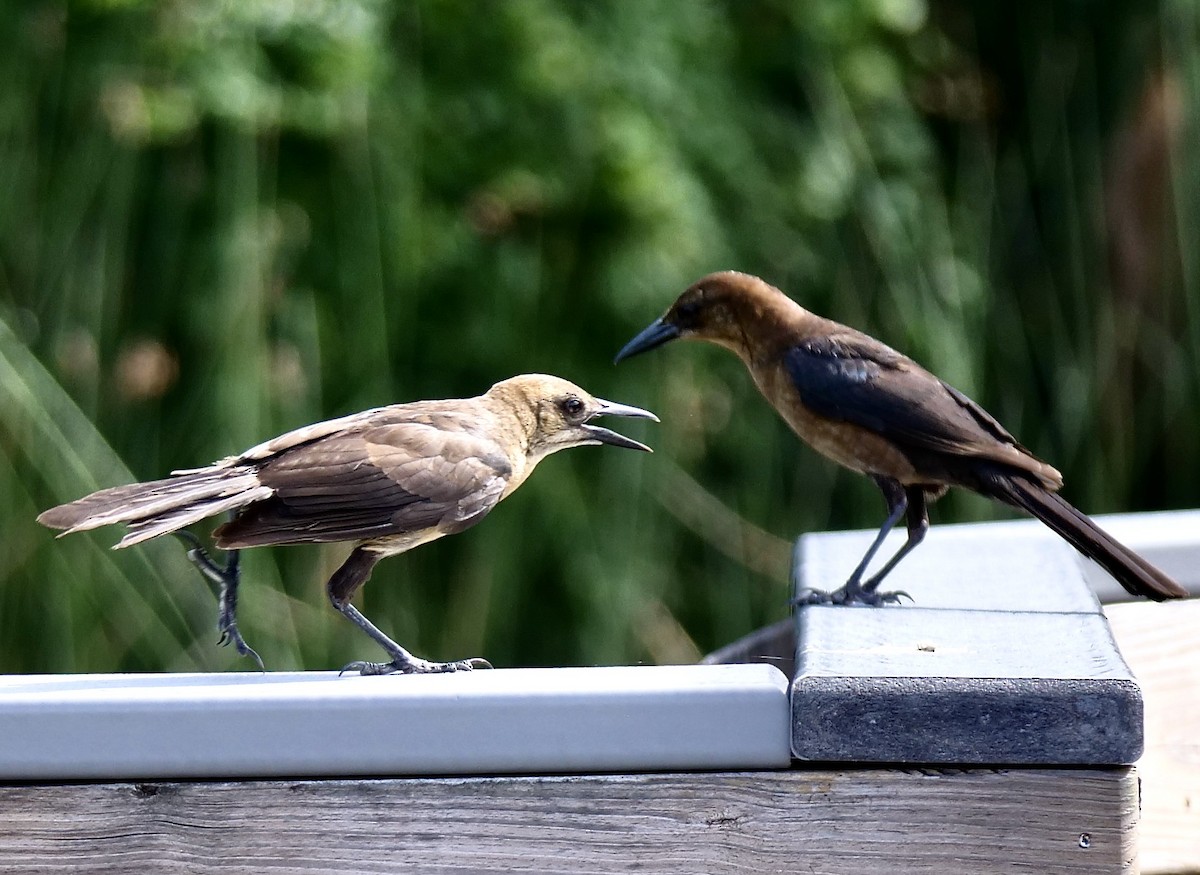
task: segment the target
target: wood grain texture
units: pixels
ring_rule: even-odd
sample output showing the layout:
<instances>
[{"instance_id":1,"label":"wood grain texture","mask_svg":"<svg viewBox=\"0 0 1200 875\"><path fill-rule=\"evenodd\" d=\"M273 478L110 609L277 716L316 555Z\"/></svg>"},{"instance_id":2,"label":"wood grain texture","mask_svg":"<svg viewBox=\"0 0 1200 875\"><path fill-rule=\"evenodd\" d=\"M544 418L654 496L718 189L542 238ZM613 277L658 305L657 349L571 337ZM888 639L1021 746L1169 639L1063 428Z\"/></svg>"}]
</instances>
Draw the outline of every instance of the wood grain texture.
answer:
<instances>
[{"instance_id":1,"label":"wood grain texture","mask_svg":"<svg viewBox=\"0 0 1200 875\"><path fill-rule=\"evenodd\" d=\"M220 783L104 784L0 787L0 871L209 873L239 871L284 873L523 872L856 873L1101 873L1136 872L1137 776L1131 768L1099 770L932 771L879 769L564 777L403 779Z\"/></svg>"},{"instance_id":2,"label":"wood grain texture","mask_svg":"<svg viewBox=\"0 0 1200 875\"><path fill-rule=\"evenodd\" d=\"M1145 753L1137 765L1142 778L1142 818L1139 829L1143 873L1200 873L1200 636L1200 599L1161 605L1130 603L1104 607L1120 650L1142 687L1145 718Z\"/></svg>"}]
</instances>

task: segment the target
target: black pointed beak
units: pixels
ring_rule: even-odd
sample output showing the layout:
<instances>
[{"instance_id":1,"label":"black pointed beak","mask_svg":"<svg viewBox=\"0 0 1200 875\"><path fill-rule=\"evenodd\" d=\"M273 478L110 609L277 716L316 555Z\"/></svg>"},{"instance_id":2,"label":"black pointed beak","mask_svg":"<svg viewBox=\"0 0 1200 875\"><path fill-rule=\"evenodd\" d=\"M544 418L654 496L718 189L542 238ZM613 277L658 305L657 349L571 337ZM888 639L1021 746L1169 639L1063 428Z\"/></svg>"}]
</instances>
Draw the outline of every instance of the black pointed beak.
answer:
<instances>
[{"instance_id":1,"label":"black pointed beak","mask_svg":"<svg viewBox=\"0 0 1200 875\"><path fill-rule=\"evenodd\" d=\"M651 447L613 431L596 425L585 424L581 427L593 438L602 443L630 449L635 449L647 452L653 452ZM637 418L645 418L658 422L659 418L651 412L637 407L596 399L600 407L592 416L610 415Z\"/></svg>"},{"instance_id":2,"label":"black pointed beak","mask_svg":"<svg viewBox=\"0 0 1200 875\"><path fill-rule=\"evenodd\" d=\"M650 350L679 337L680 333L678 328L660 318L649 325L625 345L617 354L614 359L614 365L634 355Z\"/></svg>"}]
</instances>

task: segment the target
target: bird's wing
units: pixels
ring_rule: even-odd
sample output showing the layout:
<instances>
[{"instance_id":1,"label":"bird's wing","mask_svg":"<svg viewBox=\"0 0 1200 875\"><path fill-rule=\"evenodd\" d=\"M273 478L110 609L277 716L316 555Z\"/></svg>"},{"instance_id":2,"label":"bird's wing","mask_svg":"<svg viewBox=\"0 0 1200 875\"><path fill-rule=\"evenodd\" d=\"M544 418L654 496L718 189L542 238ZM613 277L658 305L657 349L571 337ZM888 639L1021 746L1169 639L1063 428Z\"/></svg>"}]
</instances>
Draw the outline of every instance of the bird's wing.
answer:
<instances>
[{"instance_id":1,"label":"bird's wing","mask_svg":"<svg viewBox=\"0 0 1200 875\"><path fill-rule=\"evenodd\" d=\"M218 530L219 544L230 547L276 544L364 540L436 528L442 534L459 531L477 522L499 501L511 471L511 463L495 441L463 430L446 430L424 420L369 424L292 447L266 460L257 474L260 482L275 492L270 499L257 503Z\"/></svg>"},{"instance_id":2,"label":"bird's wing","mask_svg":"<svg viewBox=\"0 0 1200 875\"><path fill-rule=\"evenodd\" d=\"M802 341L785 354L785 369L805 406L828 419L852 423L891 440L900 447L934 452L985 456L1020 465L1016 456L1031 456L1005 428L977 404L900 353L865 335L847 332Z\"/></svg>"},{"instance_id":3,"label":"bird's wing","mask_svg":"<svg viewBox=\"0 0 1200 875\"><path fill-rule=\"evenodd\" d=\"M226 457L207 466L171 471L172 475L183 475L228 468L249 463L257 463L296 447L342 432L358 428L407 405L393 405L389 407L376 408L300 427L259 444L239 454Z\"/></svg>"}]
</instances>

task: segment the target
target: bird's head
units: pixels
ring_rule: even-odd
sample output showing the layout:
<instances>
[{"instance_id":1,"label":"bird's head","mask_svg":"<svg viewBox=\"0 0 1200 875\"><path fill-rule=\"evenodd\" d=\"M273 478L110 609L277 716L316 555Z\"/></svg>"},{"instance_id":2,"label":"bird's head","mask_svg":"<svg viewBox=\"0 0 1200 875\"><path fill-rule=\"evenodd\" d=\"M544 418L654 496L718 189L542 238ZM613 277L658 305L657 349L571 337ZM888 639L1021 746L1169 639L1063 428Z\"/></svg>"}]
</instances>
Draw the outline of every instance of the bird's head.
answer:
<instances>
[{"instance_id":1,"label":"bird's head","mask_svg":"<svg viewBox=\"0 0 1200 875\"><path fill-rule=\"evenodd\" d=\"M608 415L659 420L655 414L646 410L597 398L567 380L548 375L533 374L514 377L497 384L490 389L487 396L513 410L524 424L528 435L528 451L530 455L540 457L575 446L605 444L651 452L651 447L591 422L597 417Z\"/></svg>"},{"instance_id":2,"label":"bird's head","mask_svg":"<svg viewBox=\"0 0 1200 875\"><path fill-rule=\"evenodd\" d=\"M618 362L678 338L693 338L709 341L744 355L747 345L747 328L782 306L797 306L781 292L757 277L733 271L725 271L708 275L692 285L680 295L663 316L653 322L626 344L617 354L614 361Z\"/></svg>"}]
</instances>

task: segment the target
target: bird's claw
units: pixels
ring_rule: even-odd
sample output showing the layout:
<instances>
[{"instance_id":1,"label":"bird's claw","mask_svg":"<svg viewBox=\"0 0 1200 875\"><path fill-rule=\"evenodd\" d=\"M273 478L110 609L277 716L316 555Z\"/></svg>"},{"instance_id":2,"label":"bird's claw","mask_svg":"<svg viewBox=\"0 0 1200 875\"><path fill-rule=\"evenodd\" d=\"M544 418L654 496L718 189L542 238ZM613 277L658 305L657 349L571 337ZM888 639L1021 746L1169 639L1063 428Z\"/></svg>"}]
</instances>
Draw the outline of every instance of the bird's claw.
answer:
<instances>
[{"instance_id":1,"label":"bird's claw","mask_svg":"<svg viewBox=\"0 0 1200 875\"><path fill-rule=\"evenodd\" d=\"M493 668L492 664L484 658L477 657L451 662L433 662L416 658L408 660L396 659L390 662L380 663L365 661L353 661L342 668L339 672L339 676L351 672L356 672L363 676L370 676L394 674L422 674L447 673L485 669L489 670Z\"/></svg>"},{"instance_id":2,"label":"bird's claw","mask_svg":"<svg viewBox=\"0 0 1200 875\"><path fill-rule=\"evenodd\" d=\"M238 628L236 618L237 592L240 576L237 550L229 551L226 566L218 565L209 555L195 535L185 529L171 533L187 545L186 557L204 577L219 587L218 602L218 621L217 626L219 633L218 646L227 646L232 643L240 656L252 658L257 664L260 671L266 671L263 661L256 651L245 642Z\"/></svg>"},{"instance_id":3,"label":"bird's claw","mask_svg":"<svg viewBox=\"0 0 1200 875\"><path fill-rule=\"evenodd\" d=\"M393 673L399 670L393 663L375 663L364 661L354 661L343 666L339 673L339 677L349 672L356 672L363 676Z\"/></svg>"},{"instance_id":4,"label":"bird's claw","mask_svg":"<svg viewBox=\"0 0 1200 875\"><path fill-rule=\"evenodd\" d=\"M233 644L239 655L244 657L249 656L257 663L259 670L265 672L265 665L258 653L245 642L235 622L222 622L219 627L220 635L218 641L218 646L226 646Z\"/></svg>"},{"instance_id":5,"label":"bird's claw","mask_svg":"<svg viewBox=\"0 0 1200 875\"><path fill-rule=\"evenodd\" d=\"M219 633L218 646L227 646L232 644L240 656L252 658L258 665L260 671L266 671L263 661L257 652L246 643L238 627L236 616L235 603L228 598L229 590L226 589L221 598L218 622L217 626Z\"/></svg>"},{"instance_id":6,"label":"bird's claw","mask_svg":"<svg viewBox=\"0 0 1200 875\"><path fill-rule=\"evenodd\" d=\"M892 604L900 605L906 597L911 603L916 601L905 591L878 592L860 587L846 585L832 591L827 591L810 588L803 589L790 601L793 607L808 605L852 605L877 606Z\"/></svg>"}]
</instances>

